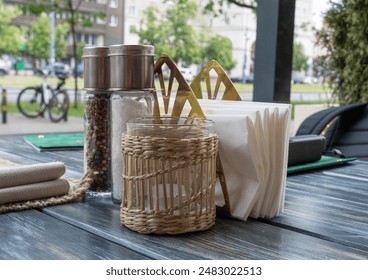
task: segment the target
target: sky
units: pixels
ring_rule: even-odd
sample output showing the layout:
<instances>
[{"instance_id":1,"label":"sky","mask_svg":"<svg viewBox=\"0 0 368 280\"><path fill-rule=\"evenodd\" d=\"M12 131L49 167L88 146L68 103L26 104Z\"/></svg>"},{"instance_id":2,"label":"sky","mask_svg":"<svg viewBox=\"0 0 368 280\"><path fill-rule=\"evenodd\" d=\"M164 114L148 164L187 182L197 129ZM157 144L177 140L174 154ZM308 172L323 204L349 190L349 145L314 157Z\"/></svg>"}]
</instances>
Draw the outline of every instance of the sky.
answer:
<instances>
[{"instance_id":1,"label":"sky","mask_svg":"<svg viewBox=\"0 0 368 280\"><path fill-rule=\"evenodd\" d=\"M328 9L328 4L329 0L313 0L313 20L316 24L316 28L321 27L323 18L322 13Z\"/></svg>"}]
</instances>

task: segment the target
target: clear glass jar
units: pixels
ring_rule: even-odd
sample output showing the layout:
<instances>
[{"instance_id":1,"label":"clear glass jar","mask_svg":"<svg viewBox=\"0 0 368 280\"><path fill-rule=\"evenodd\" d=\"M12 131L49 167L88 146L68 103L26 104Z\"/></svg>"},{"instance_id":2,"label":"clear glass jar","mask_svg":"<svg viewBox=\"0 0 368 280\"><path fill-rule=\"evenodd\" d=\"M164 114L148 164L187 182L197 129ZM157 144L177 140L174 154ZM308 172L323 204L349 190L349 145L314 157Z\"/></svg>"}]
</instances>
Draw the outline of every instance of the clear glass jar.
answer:
<instances>
[{"instance_id":1,"label":"clear glass jar","mask_svg":"<svg viewBox=\"0 0 368 280\"><path fill-rule=\"evenodd\" d=\"M154 47L149 45L128 45L122 44L109 46L110 80L110 90L113 92L111 98L111 167L112 189L112 200L116 203L120 203L122 198L123 182L122 178L123 168L122 152L121 147L122 133L126 131L126 122L134 118L153 116L154 96Z\"/></svg>"},{"instance_id":2,"label":"clear glass jar","mask_svg":"<svg viewBox=\"0 0 368 280\"><path fill-rule=\"evenodd\" d=\"M86 197L111 197L111 182L110 169L111 163L110 142L110 100L111 92L109 91L110 85L110 66L108 54L109 47L87 47L83 49L84 73L84 86L85 92L84 101L85 105L84 134L84 163L85 173L90 182L90 186L86 193Z\"/></svg>"},{"instance_id":3,"label":"clear glass jar","mask_svg":"<svg viewBox=\"0 0 368 280\"><path fill-rule=\"evenodd\" d=\"M153 90L133 90L129 91L118 91L113 93L111 97L111 172L112 194L112 200L116 203L121 203L122 197L123 181L122 176L123 168L123 164L121 148L121 137L123 132L126 132L126 126L127 122L135 118L152 117L153 115L153 111L154 97Z\"/></svg>"},{"instance_id":4,"label":"clear glass jar","mask_svg":"<svg viewBox=\"0 0 368 280\"><path fill-rule=\"evenodd\" d=\"M110 124L110 93L107 91L88 91L85 95L85 109L84 132L85 137L84 150L84 157L85 173L88 174L90 180L90 187L87 193L88 196L106 196L110 197L111 193L111 178L110 174L111 158Z\"/></svg>"},{"instance_id":5,"label":"clear glass jar","mask_svg":"<svg viewBox=\"0 0 368 280\"><path fill-rule=\"evenodd\" d=\"M123 173L124 183L123 195L120 213L121 223L131 229L139 232L150 233L180 233L207 229L215 223L216 206L215 201L216 161L218 150L218 137L215 132L214 121L205 119L168 117L139 118L127 122L127 131L122 136L122 150L124 165ZM135 220L139 218L139 224Z\"/></svg>"}]
</instances>

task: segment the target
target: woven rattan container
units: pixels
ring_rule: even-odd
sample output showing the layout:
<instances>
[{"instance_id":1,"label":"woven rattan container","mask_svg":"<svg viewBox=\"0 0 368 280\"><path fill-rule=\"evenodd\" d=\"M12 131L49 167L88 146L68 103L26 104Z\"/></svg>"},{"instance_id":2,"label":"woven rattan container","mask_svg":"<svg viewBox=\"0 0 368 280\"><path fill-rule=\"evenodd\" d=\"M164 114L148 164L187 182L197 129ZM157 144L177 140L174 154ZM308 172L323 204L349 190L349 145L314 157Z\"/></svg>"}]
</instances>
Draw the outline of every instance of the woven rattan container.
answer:
<instances>
[{"instance_id":1,"label":"woven rattan container","mask_svg":"<svg viewBox=\"0 0 368 280\"><path fill-rule=\"evenodd\" d=\"M218 136L201 125L180 124L160 118L161 123L147 124L131 130L128 122L127 133L122 134L122 151L124 163L123 177L124 183L123 195L121 207L121 223L134 231L147 234L177 234L205 230L214 225L216 214L215 196L216 164L216 159L218 148Z\"/></svg>"}]
</instances>

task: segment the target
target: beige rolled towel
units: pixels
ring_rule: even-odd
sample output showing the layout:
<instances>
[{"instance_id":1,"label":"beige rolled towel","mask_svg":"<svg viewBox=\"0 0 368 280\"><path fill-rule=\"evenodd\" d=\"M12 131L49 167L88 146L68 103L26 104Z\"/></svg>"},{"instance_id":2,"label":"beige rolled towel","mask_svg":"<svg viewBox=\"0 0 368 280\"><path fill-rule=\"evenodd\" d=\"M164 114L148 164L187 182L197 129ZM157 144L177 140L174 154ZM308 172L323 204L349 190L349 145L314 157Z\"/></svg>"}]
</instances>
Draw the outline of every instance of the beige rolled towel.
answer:
<instances>
[{"instance_id":1,"label":"beige rolled towel","mask_svg":"<svg viewBox=\"0 0 368 280\"><path fill-rule=\"evenodd\" d=\"M54 180L50 181L31 184L22 185L18 186L14 186L7 188L0 188L0 205L9 203L25 201L40 199L45 198L68 194L70 186L68 181L64 179Z\"/></svg>"},{"instance_id":2,"label":"beige rolled towel","mask_svg":"<svg viewBox=\"0 0 368 280\"><path fill-rule=\"evenodd\" d=\"M25 165L17 167L10 167L0 168L0 188L5 188L15 186L30 184L49 181L58 179L65 174L65 167L63 163L59 162L52 162L50 163L46 163L29 165Z\"/></svg>"}]
</instances>

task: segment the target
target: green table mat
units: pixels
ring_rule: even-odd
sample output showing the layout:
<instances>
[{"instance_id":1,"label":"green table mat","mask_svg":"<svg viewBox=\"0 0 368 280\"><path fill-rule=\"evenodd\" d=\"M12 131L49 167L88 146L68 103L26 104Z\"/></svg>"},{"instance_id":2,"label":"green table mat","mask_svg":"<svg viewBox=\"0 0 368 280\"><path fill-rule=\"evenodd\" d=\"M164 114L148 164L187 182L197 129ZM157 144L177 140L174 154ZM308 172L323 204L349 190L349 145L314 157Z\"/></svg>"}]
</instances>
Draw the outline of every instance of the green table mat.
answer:
<instances>
[{"instance_id":1,"label":"green table mat","mask_svg":"<svg viewBox=\"0 0 368 280\"><path fill-rule=\"evenodd\" d=\"M318 161L305 164L288 167L287 172L289 174L297 173L298 172L307 171L327 167L344 164L345 163L351 161L356 160L356 158L339 158L326 156L322 156L320 160Z\"/></svg>"},{"instance_id":2,"label":"green table mat","mask_svg":"<svg viewBox=\"0 0 368 280\"><path fill-rule=\"evenodd\" d=\"M50 134L30 135L24 136L24 140L39 151L72 150L79 150L83 149L84 141L84 137L83 133L67 133L63 134Z\"/></svg>"}]
</instances>

